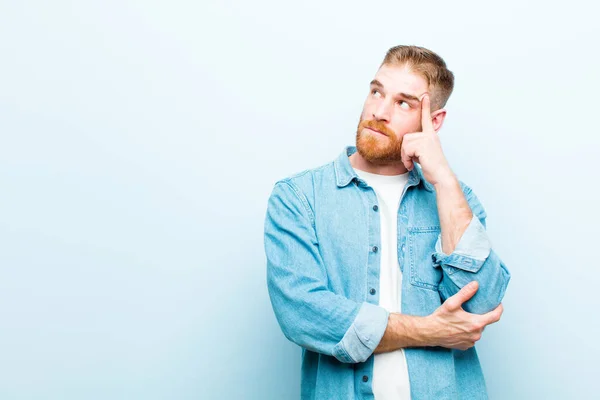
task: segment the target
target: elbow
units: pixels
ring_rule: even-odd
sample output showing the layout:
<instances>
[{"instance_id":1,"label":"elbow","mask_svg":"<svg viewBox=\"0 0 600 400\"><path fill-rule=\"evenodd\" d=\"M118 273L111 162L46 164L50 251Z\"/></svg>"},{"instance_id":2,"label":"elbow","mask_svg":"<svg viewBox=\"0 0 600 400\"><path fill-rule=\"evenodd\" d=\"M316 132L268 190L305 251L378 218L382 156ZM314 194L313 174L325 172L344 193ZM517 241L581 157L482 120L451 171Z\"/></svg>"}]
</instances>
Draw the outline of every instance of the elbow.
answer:
<instances>
[{"instance_id":1,"label":"elbow","mask_svg":"<svg viewBox=\"0 0 600 400\"><path fill-rule=\"evenodd\" d=\"M483 314L493 310L502 302L509 282L511 277L510 273L498 255L492 250L486 260L480 264L476 269L469 270L456 263L453 265L441 265L444 271L442 281L440 284L440 292L443 300L455 294L462 288L472 281L476 281L480 284L477 292L467 301L461 306L465 311L477 314Z\"/></svg>"},{"instance_id":2,"label":"elbow","mask_svg":"<svg viewBox=\"0 0 600 400\"><path fill-rule=\"evenodd\" d=\"M473 297L463 304L463 309L469 313L483 314L491 311L498 307L504 298L508 284L510 280L510 274L504 265L501 262L497 271L491 278L480 282L480 287Z\"/></svg>"},{"instance_id":3,"label":"elbow","mask_svg":"<svg viewBox=\"0 0 600 400\"><path fill-rule=\"evenodd\" d=\"M287 340L300 346L305 347L307 343L306 338L306 334L302 334L302 325L296 316L292 313L286 312L287 308L273 304L273 308L276 319L283 334Z\"/></svg>"}]
</instances>

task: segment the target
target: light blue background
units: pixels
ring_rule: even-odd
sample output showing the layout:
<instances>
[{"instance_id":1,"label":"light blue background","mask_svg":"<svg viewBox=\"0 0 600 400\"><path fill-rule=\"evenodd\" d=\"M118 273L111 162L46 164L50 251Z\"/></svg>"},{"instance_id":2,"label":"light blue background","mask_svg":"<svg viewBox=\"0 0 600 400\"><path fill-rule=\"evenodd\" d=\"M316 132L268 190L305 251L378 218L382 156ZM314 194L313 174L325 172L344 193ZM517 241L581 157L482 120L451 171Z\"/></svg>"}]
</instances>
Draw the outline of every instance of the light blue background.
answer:
<instances>
[{"instance_id":1,"label":"light blue background","mask_svg":"<svg viewBox=\"0 0 600 400\"><path fill-rule=\"evenodd\" d=\"M495 247L513 274L501 323L488 327L478 346L492 399L587 398L597 396L598 360L600 356L597 285L600 275L597 257L599 144L597 123L600 61L597 52L597 12L589 2L455 2L239 1L33 1L0 3L0 399L299 399L300 349L284 338L273 315L266 290L262 231L267 198L276 179L332 161L353 138L368 86L386 50L397 43L427 46L442 55L457 78L441 137L446 154L458 176L473 187L489 213L488 228Z\"/></svg>"}]
</instances>

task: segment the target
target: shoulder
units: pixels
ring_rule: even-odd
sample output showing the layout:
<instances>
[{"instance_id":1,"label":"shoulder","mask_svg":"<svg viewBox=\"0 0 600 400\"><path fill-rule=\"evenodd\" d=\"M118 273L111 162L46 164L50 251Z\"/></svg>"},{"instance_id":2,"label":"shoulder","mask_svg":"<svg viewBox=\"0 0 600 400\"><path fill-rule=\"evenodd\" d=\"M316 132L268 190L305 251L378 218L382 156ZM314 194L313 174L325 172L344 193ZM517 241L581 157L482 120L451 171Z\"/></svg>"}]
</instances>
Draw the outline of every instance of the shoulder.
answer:
<instances>
[{"instance_id":1,"label":"shoulder","mask_svg":"<svg viewBox=\"0 0 600 400\"><path fill-rule=\"evenodd\" d=\"M328 162L328 163L312 168L303 170L282 178L275 182L275 185L282 184L287 184L295 187L303 191L306 191L313 186L316 178L329 175L333 173L333 162Z\"/></svg>"},{"instance_id":2,"label":"shoulder","mask_svg":"<svg viewBox=\"0 0 600 400\"><path fill-rule=\"evenodd\" d=\"M293 191L298 197L306 199L306 201L312 203L309 199L313 199L315 192L315 186L327 185L331 184L335 185L334 162L328 162L328 163L312 168L303 170L277 180L274 184L275 187L282 186L286 187Z\"/></svg>"},{"instance_id":3,"label":"shoulder","mask_svg":"<svg viewBox=\"0 0 600 400\"><path fill-rule=\"evenodd\" d=\"M312 168L303 170L282 178L276 181L271 194L272 199L275 195L288 205L295 204L298 210L302 209L312 222L314 222L314 217L313 206L315 194L315 186L324 181L334 184L334 172L333 162L331 162Z\"/></svg>"}]
</instances>

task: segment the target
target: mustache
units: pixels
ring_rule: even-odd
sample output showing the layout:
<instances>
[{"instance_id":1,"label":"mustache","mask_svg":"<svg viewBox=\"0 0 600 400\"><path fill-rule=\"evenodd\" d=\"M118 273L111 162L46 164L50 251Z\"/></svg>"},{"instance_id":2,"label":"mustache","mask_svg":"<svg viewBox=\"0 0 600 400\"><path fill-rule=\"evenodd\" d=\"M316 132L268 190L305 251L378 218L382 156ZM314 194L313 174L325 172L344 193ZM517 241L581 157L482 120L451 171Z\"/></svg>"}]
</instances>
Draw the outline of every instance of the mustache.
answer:
<instances>
[{"instance_id":1,"label":"mustache","mask_svg":"<svg viewBox=\"0 0 600 400\"><path fill-rule=\"evenodd\" d=\"M386 128L385 124L379 121L373 120L363 120L360 124L360 128L369 128L380 132L388 136L393 137L394 133L387 127Z\"/></svg>"}]
</instances>

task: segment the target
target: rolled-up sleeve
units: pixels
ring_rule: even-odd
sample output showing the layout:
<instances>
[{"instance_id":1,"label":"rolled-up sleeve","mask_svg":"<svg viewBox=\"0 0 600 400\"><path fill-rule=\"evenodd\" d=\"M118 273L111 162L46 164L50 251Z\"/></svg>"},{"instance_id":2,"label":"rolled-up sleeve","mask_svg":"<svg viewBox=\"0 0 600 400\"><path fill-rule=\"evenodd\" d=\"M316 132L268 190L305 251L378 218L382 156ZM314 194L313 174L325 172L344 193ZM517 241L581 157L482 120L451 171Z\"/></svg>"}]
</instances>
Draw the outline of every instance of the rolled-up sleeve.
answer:
<instances>
[{"instance_id":1,"label":"rolled-up sleeve","mask_svg":"<svg viewBox=\"0 0 600 400\"><path fill-rule=\"evenodd\" d=\"M276 183L269 198L265 221L264 240L267 263L267 286L270 299L277 320L286 338L308 350L332 356L344 363L356 363L365 361L373 352L383 336L388 322L389 312L380 306L365 302L355 302L328 289L327 284L327 274L319 250L314 227L314 217L307 200L296 185L288 179Z\"/></svg>"},{"instance_id":2,"label":"rolled-up sleeve","mask_svg":"<svg viewBox=\"0 0 600 400\"><path fill-rule=\"evenodd\" d=\"M433 256L434 266L442 269L443 277L439 289L443 301L456 293L471 281L478 281L479 289L473 297L463 304L463 308L467 311L480 314L490 311L497 307L503 299L510 277L510 273L503 262L494 251L486 230L486 212L477 197L468 186L461 183L465 196L473 214L473 218L451 254L446 254L442 251L441 234L437 240Z\"/></svg>"}]
</instances>

